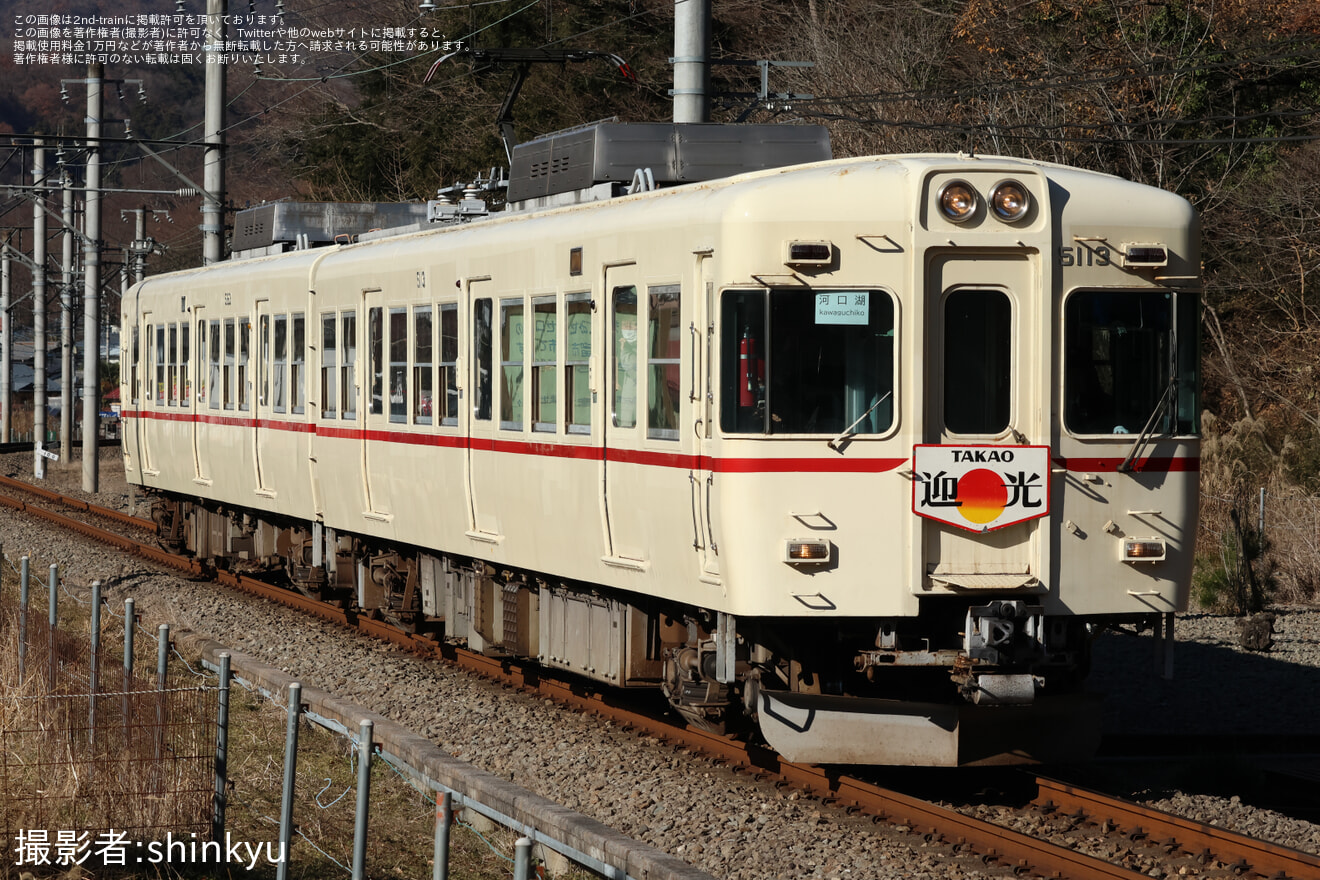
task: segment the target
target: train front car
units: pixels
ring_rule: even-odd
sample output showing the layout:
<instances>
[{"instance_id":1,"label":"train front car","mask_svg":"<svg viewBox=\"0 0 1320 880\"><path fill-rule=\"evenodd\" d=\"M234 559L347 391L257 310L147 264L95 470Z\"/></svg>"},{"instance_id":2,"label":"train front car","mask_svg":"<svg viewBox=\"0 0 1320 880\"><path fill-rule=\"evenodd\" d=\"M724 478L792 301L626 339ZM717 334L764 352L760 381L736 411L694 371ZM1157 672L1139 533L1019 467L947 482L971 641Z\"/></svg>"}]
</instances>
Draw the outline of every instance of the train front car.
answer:
<instances>
[{"instance_id":1,"label":"train front car","mask_svg":"<svg viewBox=\"0 0 1320 880\"><path fill-rule=\"evenodd\" d=\"M1106 624L1155 622L1186 606L1197 512L1199 244L1196 216L1186 201L1162 191L1070 168L996 158L909 157L834 164L799 172L795 204L784 204L785 189L748 187L731 211L712 313L718 341L712 436L702 478L708 580L725 593L709 639L669 666L668 692L690 717L709 710L710 697L735 681L768 742L792 761L941 765L1076 758L1094 750L1099 738L1099 699L1083 691L1093 636Z\"/></svg>"}]
</instances>

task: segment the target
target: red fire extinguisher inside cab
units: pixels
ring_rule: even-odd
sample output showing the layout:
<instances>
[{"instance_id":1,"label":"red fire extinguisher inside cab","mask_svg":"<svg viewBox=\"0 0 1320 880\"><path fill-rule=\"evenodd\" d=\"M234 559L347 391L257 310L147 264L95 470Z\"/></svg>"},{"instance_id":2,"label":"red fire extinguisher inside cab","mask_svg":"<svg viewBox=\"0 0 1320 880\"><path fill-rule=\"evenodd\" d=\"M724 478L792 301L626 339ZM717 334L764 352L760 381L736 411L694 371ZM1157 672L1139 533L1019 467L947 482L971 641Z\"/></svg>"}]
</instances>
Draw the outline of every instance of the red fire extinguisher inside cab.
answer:
<instances>
[{"instance_id":1,"label":"red fire extinguisher inside cab","mask_svg":"<svg viewBox=\"0 0 1320 880\"><path fill-rule=\"evenodd\" d=\"M741 381L739 391L739 407L754 407L758 402L764 379L764 359L758 356L756 339L751 335L750 329L745 329L740 344Z\"/></svg>"}]
</instances>

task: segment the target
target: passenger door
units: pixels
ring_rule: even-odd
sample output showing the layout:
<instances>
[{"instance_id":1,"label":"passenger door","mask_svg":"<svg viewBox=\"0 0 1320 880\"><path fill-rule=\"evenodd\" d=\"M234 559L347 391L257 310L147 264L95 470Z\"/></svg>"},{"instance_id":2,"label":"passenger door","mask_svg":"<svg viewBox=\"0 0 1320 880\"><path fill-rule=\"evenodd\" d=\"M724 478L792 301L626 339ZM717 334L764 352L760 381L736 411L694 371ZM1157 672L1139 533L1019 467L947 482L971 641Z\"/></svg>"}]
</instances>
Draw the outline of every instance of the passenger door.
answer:
<instances>
[{"instance_id":1,"label":"passenger door","mask_svg":"<svg viewBox=\"0 0 1320 880\"><path fill-rule=\"evenodd\" d=\"M465 482L469 514L467 536L494 543L500 538L500 526L491 493L499 477L497 455L495 451L499 415L496 409L495 390L499 375L498 353L495 336L498 303L493 282L488 275L467 280L467 320L460 337L467 350L466 386L469 390L465 403L468 408L465 466Z\"/></svg>"},{"instance_id":2,"label":"passenger door","mask_svg":"<svg viewBox=\"0 0 1320 880\"><path fill-rule=\"evenodd\" d=\"M717 349L715 335L716 296L713 281L710 277L710 254L699 256L699 295L694 301L697 305L692 326L692 349L689 400L693 408L692 427L698 448L697 467L692 474L692 497L695 540L701 561L700 580L712 584L720 584L719 537L715 532L715 513L718 509L718 488L713 465L713 442L716 414L714 404L714 357Z\"/></svg>"},{"instance_id":3,"label":"passenger door","mask_svg":"<svg viewBox=\"0 0 1320 880\"><path fill-rule=\"evenodd\" d=\"M202 395L208 380L207 365L209 361L211 340L207 332L208 309L200 305L193 308L193 325L198 332L193 342L193 352L195 363L189 363L184 367L198 380L192 391L189 412L191 417L192 439L195 468L195 479L199 481L211 481L207 438L214 428L207 426L207 395Z\"/></svg>"},{"instance_id":4,"label":"passenger door","mask_svg":"<svg viewBox=\"0 0 1320 880\"><path fill-rule=\"evenodd\" d=\"M925 590L949 590L1035 588L1048 568L1049 540L1043 540L1042 518L1049 511L1050 431L1041 411L1048 406L1049 349L1044 343L1049 311L1039 293L1039 268L1028 255L938 254L930 262L928 291L925 442L914 449L914 511L923 518Z\"/></svg>"},{"instance_id":5,"label":"passenger door","mask_svg":"<svg viewBox=\"0 0 1320 880\"><path fill-rule=\"evenodd\" d=\"M364 392L361 404L364 422L363 441L364 484L366 503L363 516L373 520L387 521L391 519L390 504L387 496L389 483L389 438L394 407L390 398L388 368L390 313L380 288L363 292L363 346L360 350L365 363L362 381Z\"/></svg>"},{"instance_id":6,"label":"passenger door","mask_svg":"<svg viewBox=\"0 0 1320 880\"><path fill-rule=\"evenodd\" d=\"M270 479L271 469L277 465L271 450L273 429L269 425L274 411L273 400L274 388L273 367L274 323L269 300L257 300L254 311L257 341L258 374L255 429L253 433L256 493L264 497L274 497L274 482Z\"/></svg>"},{"instance_id":7,"label":"passenger door","mask_svg":"<svg viewBox=\"0 0 1320 880\"><path fill-rule=\"evenodd\" d=\"M155 372L155 362L157 355L157 342L155 338L154 313L145 310L140 317L141 336L141 384L139 402L137 408L136 428L141 458L140 466L144 474L156 476L159 472L156 465L152 438L153 428L144 417L153 410L157 391Z\"/></svg>"},{"instance_id":8,"label":"passenger door","mask_svg":"<svg viewBox=\"0 0 1320 880\"><path fill-rule=\"evenodd\" d=\"M644 292L639 286L636 266L632 263L605 268L605 331L604 335L605 393L601 395L601 421L604 444L603 512L609 550L607 561L626 567L639 567L646 558L646 533L643 516L648 500L643 449L642 401L640 373Z\"/></svg>"}]
</instances>

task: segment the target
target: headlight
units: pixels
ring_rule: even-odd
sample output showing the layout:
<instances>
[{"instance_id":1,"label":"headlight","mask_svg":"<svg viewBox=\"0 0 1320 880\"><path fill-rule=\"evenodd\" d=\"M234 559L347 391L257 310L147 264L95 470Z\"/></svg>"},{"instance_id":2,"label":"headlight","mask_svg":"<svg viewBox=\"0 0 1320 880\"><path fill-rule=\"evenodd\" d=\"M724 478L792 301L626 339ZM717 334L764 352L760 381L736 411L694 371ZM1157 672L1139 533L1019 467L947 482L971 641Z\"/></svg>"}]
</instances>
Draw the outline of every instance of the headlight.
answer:
<instances>
[{"instance_id":1,"label":"headlight","mask_svg":"<svg viewBox=\"0 0 1320 880\"><path fill-rule=\"evenodd\" d=\"M940 210L946 218L953 222L958 223L966 222L975 214L979 201L977 192L971 185L963 181L951 181L940 190L938 197Z\"/></svg>"},{"instance_id":2,"label":"headlight","mask_svg":"<svg viewBox=\"0 0 1320 880\"><path fill-rule=\"evenodd\" d=\"M1020 183L1010 180L1001 183L994 188L990 201L991 209L998 218L1006 222L1014 222L1023 218L1026 214L1030 206L1031 200L1029 191Z\"/></svg>"}]
</instances>

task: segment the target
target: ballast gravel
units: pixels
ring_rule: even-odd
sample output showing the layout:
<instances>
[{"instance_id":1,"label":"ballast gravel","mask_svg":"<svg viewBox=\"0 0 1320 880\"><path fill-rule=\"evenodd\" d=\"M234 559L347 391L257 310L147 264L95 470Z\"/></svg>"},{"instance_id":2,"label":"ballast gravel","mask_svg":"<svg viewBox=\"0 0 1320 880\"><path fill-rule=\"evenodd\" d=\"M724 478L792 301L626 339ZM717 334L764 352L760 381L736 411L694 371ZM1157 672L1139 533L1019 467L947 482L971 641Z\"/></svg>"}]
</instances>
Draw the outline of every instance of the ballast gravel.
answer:
<instances>
[{"instance_id":1,"label":"ballast gravel","mask_svg":"<svg viewBox=\"0 0 1320 880\"><path fill-rule=\"evenodd\" d=\"M146 622L186 627L280 667L301 680L362 704L429 738L453 754L690 862L717 877L904 878L908 880L995 877L1011 874L913 834L738 774L686 751L405 653L267 602L175 576L144 562L61 532L7 508L0 508L0 542L12 566L25 554L42 563L57 562L69 593L82 596L93 580L102 580L111 609L131 596ZM1104 635L1097 641L1091 687L1106 694L1106 733L1315 734L1320 730L1315 696L1320 693L1320 608L1276 608L1274 646L1264 654L1239 648L1235 618L1203 614L1179 615L1176 629L1175 678L1166 682L1151 635ZM1307 851L1320 854L1320 827L1229 799L1162 790L1152 794L1152 806ZM147 512L140 496L124 480L117 448L105 448L99 471L99 492L87 500L103 506ZM82 473L77 460L47 467L47 487L81 496ZM31 480L32 454L0 455L0 473Z\"/></svg>"}]
</instances>

